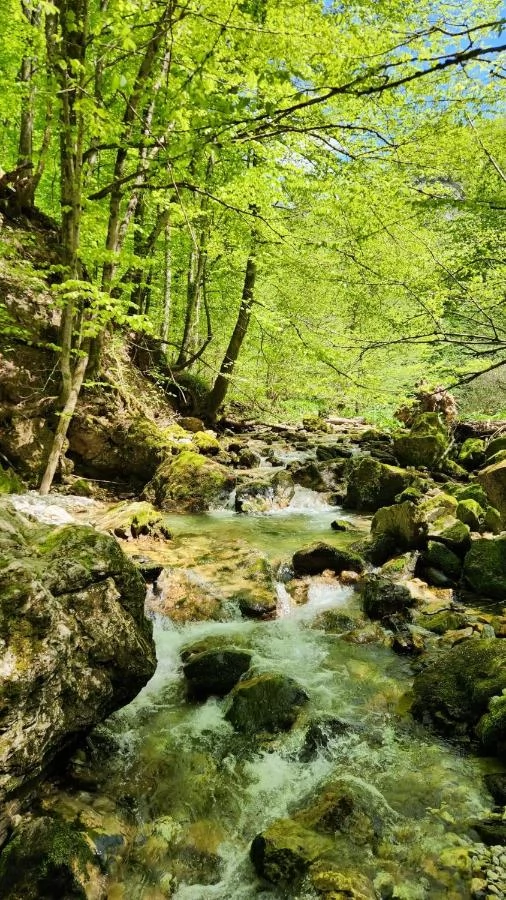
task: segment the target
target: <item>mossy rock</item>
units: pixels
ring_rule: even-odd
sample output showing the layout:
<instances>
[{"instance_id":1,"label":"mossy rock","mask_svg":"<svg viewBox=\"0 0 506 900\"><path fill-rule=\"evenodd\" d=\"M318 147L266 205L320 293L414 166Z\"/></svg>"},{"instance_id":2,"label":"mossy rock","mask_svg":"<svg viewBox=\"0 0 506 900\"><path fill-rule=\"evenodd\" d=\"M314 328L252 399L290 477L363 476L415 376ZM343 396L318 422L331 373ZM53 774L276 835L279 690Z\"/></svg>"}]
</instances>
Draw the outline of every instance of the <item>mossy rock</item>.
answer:
<instances>
[{"instance_id":1,"label":"mossy rock","mask_svg":"<svg viewBox=\"0 0 506 900\"><path fill-rule=\"evenodd\" d=\"M466 470L471 471L481 466L485 459L485 442L479 438L468 438L463 443L458 454L457 460Z\"/></svg>"},{"instance_id":2,"label":"mossy rock","mask_svg":"<svg viewBox=\"0 0 506 900\"><path fill-rule=\"evenodd\" d=\"M392 504L397 496L411 484L414 476L402 469L385 464L370 456L360 455L351 459L346 467L347 481L347 491L344 503L345 507L362 511L375 511L384 506Z\"/></svg>"},{"instance_id":3,"label":"mossy rock","mask_svg":"<svg viewBox=\"0 0 506 900\"><path fill-rule=\"evenodd\" d=\"M258 875L273 884L294 885L303 877L310 865L334 852L334 842L329 836L320 834L290 819L284 819L276 821L254 838L250 850L250 858Z\"/></svg>"},{"instance_id":4,"label":"mossy rock","mask_svg":"<svg viewBox=\"0 0 506 900\"><path fill-rule=\"evenodd\" d=\"M303 419L303 428L310 433L333 433L333 427L325 419L319 416L308 416Z\"/></svg>"},{"instance_id":5,"label":"mossy rock","mask_svg":"<svg viewBox=\"0 0 506 900\"><path fill-rule=\"evenodd\" d=\"M352 776L329 782L316 796L305 804L304 808L293 815L295 821L318 832L331 835L339 831L354 843L360 845L369 844L373 845L382 837L386 823L396 817L377 788L375 788Z\"/></svg>"},{"instance_id":6,"label":"mossy rock","mask_svg":"<svg viewBox=\"0 0 506 900\"><path fill-rule=\"evenodd\" d=\"M273 733L289 730L295 722L303 705L307 704L308 696L301 686L293 679L279 674L267 673L245 679L236 685L230 694L225 718L240 732L253 735L264 732Z\"/></svg>"},{"instance_id":7,"label":"mossy rock","mask_svg":"<svg viewBox=\"0 0 506 900\"><path fill-rule=\"evenodd\" d=\"M494 465L488 466L477 475L477 479L483 488L487 496L490 505L498 510L504 524L506 521L506 460Z\"/></svg>"},{"instance_id":8,"label":"mossy rock","mask_svg":"<svg viewBox=\"0 0 506 900\"><path fill-rule=\"evenodd\" d=\"M371 574L365 578L362 596L362 601L364 612L370 619L381 620L393 615L399 614L411 618L410 610L416 602L408 588L403 584L395 582L381 575Z\"/></svg>"},{"instance_id":9,"label":"mossy rock","mask_svg":"<svg viewBox=\"0 0 506 900\"><path fill-rule=\"evenodd\" d=\"M440 655L415 677L413 689L415 699L412 709L414 715L418 718L431 721L439 731L456 736L477 737L494 752L504 740L506 722L503 692L506 688L506 642L495 638L489 639L474 638L459 644ZM497 702L497 728L488 716L491 701L491 711Z\"/></svg>"},{"instance_id":10,"label":"mossy rock","mask_svg":"<svg viewBox=\"0 0 506 900\"><path fill-rule=\"evenodd\" d=\"M295 492L295 487L293 479L290 473L283 470L267 478L251 480L239 485L236 492L235 506L236 512L255 513L266 512L275 509L282 509L288 506Z\"/></svg>"},{"instance_id":11,"label":"mossy rock","mask_svg":"<svg viewBox=\"0 0 506 900\"><path fill-rule=\"evenodd\" d=\"M27 489L24 483L11 468L4 469L4 468L0 466L0 494L12 494L23 493Z\"/></svg>"},{"instance_id":12,"label":"mossy rock","mask_svg":"<svg viewBox=\"0 0 506 900\"><path fill-rule=\"evenodd\" d=\"M323 542L318 542L298 551L293 555L292 564L296 577L301 577L305 575L317 575L326 570L332 571L336 574L346 571L362 572L364 568L364 561L358 554L350 550L336 548Z\"/></svg>"},{"instance_id":13,"label":"mossy rock","mask_svg":"<svg viewBox=\"0 0 506 900\"><path fill-rule=\"evenodd\" d=\"M442 543L437 541L429 541L426 550L423 555L423 564L427 570L432 568L441 572L454 582L458 581L462 573L462 561L455 553Z\"/></svg>"},{"instance_id":14,"label":"mossy rock","mask_svg":"<svg viewBox=\"0 0 506 900\"><path fill-rule=\"evenodd\" d=\"M427 525L419 507L410 500L405 502L381 508L375 513L371 525L371 532L372 536L388 535L395 540L396 546L401 550L416 549L423 545L427 529Z\"/></svg>"},{"instance_id":15,"label":"mossy rock","mask_svg":"<svg viewBox=\"0 0 506 900\"><path fill-rule=\"evenodd\" d=\"M506 536L489 539L485 538L473 541L464 561L464 578L471 589L477 594L499 600L504 600L506 595Z\"/></svg>"},{"instance_id":16,"label":"mossy rock","mask_svg":"<svg viewBox=\"0 0 506 900\"><path fill-rule=\"evenodd\" d=\"M447 428L438 413L424 413L416 417L408 435L402 435L394 439L394 452L401 465L406 465L431 468L439 465L449 446L449 441Z\"/></svg>"},{"instance_id":17,"label":"mossy rock","mask_svg":"<svg viewBox=\"0 0 506 900\"><path fill-rule=\"evenodd\" d=\"M416 622L417 625L438 635L442 635L449 631L455 631L468 626L469 620L465 614L450 610L441 610L431 615L427 614L423 614L417 617Z\"/></svg>"},{"instance_id":18,"label":"mossy rock","mask_svg":"<svg viewBox=\"0 0 506 900\"><path fill-rule=\"evenodd\" d=\"M347 868L343 870L326 866L320 862L310 866L309 879L312 886L317 893L328 900L376 900L378 895L369 879L362 872Z\"/></svg>"},{"instance_id":19,"label":"mossy rock","mask_svg":"<svg viewBox=\"0 0 506 900\"><path fill-rule=\"evenodd\" d=\"M164 461L157 470L154 477L144 490L144 497L164 510L180 512L202 512L219 503L224 501L235 485L235 476L218 463L190 450L184 450L175 458Z\"/></svg>"},{"instance_id":20,"label":"mossy rock","mask_svg":"<svg viewBox=\"0 0 506 900\"><path fill-rule=\"evenodd\" d=\"M252 655L249 651L232 647L226 647L217 649L211 649L195 654L183 665L183 673L187 682L188 694L194 699L204 700L213 695L222 697L228 694L250 667Z\"/></svg>"},{"instance_id":21,"label":"mossy rock","mask_svg":"<svg viewBox=\"0 0 506 900\"><path fill-rule=\"evenodd\" d=\"M123 540L136 539L149 536L150 538L169 540L171 536L169 529L165 526L162 513L154 508L148 501L138 501L134 502L124 501L112 507L100 521L100 527L119 538Z\"/></svg>"},{"instance_id":22,"label":"mossy rock","mask_svg":"<svg viewBox=\"0 0 506 900\"><path fill-rule=\"evenodd\" d=\"M487 460L499 452L506 449L506 435L502 435L489 441L485 449L485 453Z\"/></svg>"},{"instance_id":23,"label":"mossy rock","mask_svg":"<svg viewBox=\"0 0 506 900\"><path fill-rule=\"evenodd\" d=\"M488 502L486 493L481 485L476 481L475 481L465 486L456 486L455 497L458 502L468 499L475 500L484 510L486 507Z\"/></svg>"},{"instance_id":24,"label":"mossy rock","mask_svg":"<svg viewBox=\"0 0 506 900\"><path fill-rule=\"evenodd\" d=\"M97 858L83 832L59 819L47 816L23 823L16 828L12 837L0 856L0 894L3 900L54 900L61 897L67 900L83 900L96 894L92 893L93 883L101 882Z\"/></svg>"},{"instance_id":25,"label":"mossy rock","mask_svg":"<svg viewBox=\"0 0 506 900\"><path fill-rule=\"evenodd\" d=\"M220 443L214 434L204 431L200 431L193 434L192 443L196 448L198 452L204 455L215 455L219 453L221 449Z\"/></svg>"},{"instance_id":26,"label":"mossy rock","mask_svg":"<svg viewBox=\"0 0 506 900\"><path fill-rule=\"evenodd\" d=\"M486 509L484 518L482 532L490 532L495 535L501 534L502 529L502 521L501 516L498 510L491 506Z\"/></svg>"},{"instance_id":27,"label":"mossy rock","mask_svg":"<svg viewBox=\"0 0 506 900\"><path fill-rule=\"evenodd\" d=\"M484 521L485 514L483 508L474 499L465 499L459 501L456 511L456 517L465 524L467 524L472 532L479 532Z\"/></svg>"},{"instance_id":28,"label":"mossy rock","mask_svg":"<svg viewBox=\"0 0 506 900\"><path fill-rule=\"evenodd\" d=\"M492 456L487 459L487 466L495 465L496 464L502 462L506 460L506 449L498 451Z\"/></svg>"},{"instance_id":29,"label":"mossy rock","mask_svg":"<svg viewBox=\"0 0 506 900\"><path fill-rule=\"evenodd\" d=\"M471 544L470 530L468 525L452 517L443 517L431 523L428 528L428 538L442 543L458 555L462 557L466 554Z\"/></svg>"}]
</instances>

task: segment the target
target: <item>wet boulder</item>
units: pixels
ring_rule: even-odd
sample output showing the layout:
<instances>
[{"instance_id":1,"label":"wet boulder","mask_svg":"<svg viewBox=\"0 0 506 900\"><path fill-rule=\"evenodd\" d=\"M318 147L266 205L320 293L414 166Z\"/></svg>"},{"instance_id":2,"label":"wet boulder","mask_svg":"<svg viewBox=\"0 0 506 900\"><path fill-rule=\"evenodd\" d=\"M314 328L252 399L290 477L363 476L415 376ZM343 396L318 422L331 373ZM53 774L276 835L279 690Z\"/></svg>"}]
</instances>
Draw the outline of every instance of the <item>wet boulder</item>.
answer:
<instances>
[{"instance_id":1,"label":"wet boulder","mask_svg":"<svg viewBox=\"0 0 506 900\"><path fill-rule=\"evenodd\" d=\"M190 697L200 700L204 700L213 695L222 697L228 694L250 667L252 653L246 650L230 647L225 647L214 649L210 649L190 655L188 661L183 664L183 671L187 684L187 690Z\"/></svg>"},{"instance_id":2,"label":"wet boulder","mask_svg":"<svg viewBox=\"0 0 506 900\"><path fill-rule=\"evenodd\" d=\"M487 639L471 638L453 647L439 656L415 677L413 688L414 695L413 714L418 718L431 723L442 733L458 736L478 737L492 752L498 752L506 740L506 704L503 692L506 688L506 642L495 638Z\"/></svg>"},{"instance_id":3,"label":"wet boulder","mask_svg":"<svg viewBox=\"0 0 506 900\"><path fill-rule=\"evenodd\" d=\"M296 577L308 575L317 575L326 570L332 571L336 574L346 571L362 572L364 568L364 561L358 554L350 550L336 548L323 542L318 542L298 551L293 555L292 562L293 569Z\"/></svg>"},{"instance_id":4,"label":"wet boulder","mask_svg":"<svg viewBox=\"0 0 506 900\"><path fill-rule=\"evenodd\" d=\"M100 528L123 540L129 540L147 537L154 539L167 540L171 538L170 532L164 522L162 513L154 508L148 501L141 501L131 502L127 501L114 505L99 521Z\"/></svg>"},{"instance_id":5,"label":"wet boulder","mask_svg":"<svg viewBox=\"0 0 506 900\"><path fill-rule=\"evenodd\" d=\"M289 818L276 821L254 838L250 850L250 858L258 875L273 884L292 884L300 880L314 862L332 855L334 843L330 836L319 834Z\"/></svg>"},{"instance_id":6,"label":"wet boulder","mask_svg":"<svg viewBox=\"0 0 506 900\"><path fill-rule=\"evenodd\" d=\"M277 673L265 673L241 680L230 693L225 718L240 732L253 735L261 732L275 733L289 730L296 721L301 709L308 701L309 697L300 684L293 679Z\"/></svg>"},{"instance_id":7,"label":"wet boulder","mask_svg":"<svg viewBox=\"0 0 506 900\"><path fill-rule=\"evenodd\" d=\"M381 620L397 614L411 618L410 610L415 605L416 601L407 586L380 575L371 574L365 577L362 598L363 608L366 615L373 620Z\"/></svg>"},{"instance_id":8,"label":"wet boulder","mask_svg":"<svg viewBox=\"0 0 506 900\"><path fill-rule=\"evenodd\" d=\"M468 525L452 517L444 517L432 523L428 526L428 538L443 544L460 557L466 556L465 555L471 545L470 529Z\"/></svg>"},{"instance_id":9,"label":"wet boulder","mask_svg":"<svg viewBox=\"0 0 506 900\"><path fill-rule=\"evenodd\" d=\"M368 844L373 845L383 836L385 825L395 819L395 813L388 805L382 794L374 787L353 776L332 780L310 800L304 807L292 816L295 821L320 833L333 835L338 831L354 843L361 845Z\"/></svg>"},{"instance_id":10,"label":"wet boulder","mask_svg":"<svg viewBox=\"0 0 506 900\"><path fill-rule=\"evenodd\" d=\"M204 511L225 501L235 485L235 477L228 469L211 459L191 450L185 450L173 458L166 459L158 468L153 478L144 490L144 498L166 511L195 513Z\"/></svg>"},{"instance_id":11,"label":"wet boulder","mask_svg":"<svg viewBox=\"0 0 506 900\"><path fill-rule=\"evenodd\" d=\"M413 480L413 476L403 469L385 464L370 456L358 455L351 459L347 465L347 490L344 502L344 507L361 511L375 511L382 507L394 503L396 496L409 486Z\"/></svg>"},{"instance_id":12,"label":"wet boulder","mask_svg":"<svg viewBox=\"0 0 506 900\"><path fill-rule=\"evenodd\" d=\"M134 565L124 554L116 540L87 526L66 525L62 527L35 526L21 516L8 503L0 508L0 638L3 648L3 667L0 694L0 798L4 801L40 775L59 752L115 710L130 701L153 674L156 662L151 623L144 616L145 583Z\"/></svg>"},{"instance_id":13,"label":"wet boulder","mask_svg":"<svg viewBox=\"0 0 506 900\"><path fill-rule=\"evenodd\" d=\"M503 523L506 522L506 460L489 466L488 466L479 473L477 478L486 493L489 503L498 510L501 515Z\"/></svg>"},{"instance_id":14,"label":"wet boulder","mask_svg":"<svg viewBox=\"0 0 506 900\"><path fill-rule=\"evenodd\" d=\"M283 470L267 478L246 482L238 486L236 493L235 508L237 512L254 513L266 512L275 509L282 509L288 506L295 492L295 486L291 475Z\"/></svg>"},{"instance_id":15,"label":"wet boulder","mask_svg":"<svg viewBox=\"0 0 506 900\"><path fill-rule=\"evenodd\" d=\"M394 453L400 464L409 466L433 468L438 466L449 447L449 440L447 427L438 413L428 412L420 415L415 419L408 435L403 435L394 439Z\"/></svg>"},{"instance_id":16,"label":"wet boulder","mask_svg":"<svg viewBox=\"0 0 506 900\"><path fill-rule=\"evenodd\" d=\"M0 859L0 894L4 900L53 900L58 897L67 900L86 900L92 896L95 900L105 900L106 892L105 880L99 868L99 859L83 831L56 818L45 816L36 819L24 821L16 828L9 842L3 850Z\"/></svg>"},{"instance_id":17,"label":"wet boulder","mask_svg":"<svg viewBox=\"0 0 506 900\"><path fill-rule=\"evenodd\" d=\"M401 550L415 549L423 545L428 526L419 507L413 501L408 500L401 503L383 507L378 510L373 518L371 525L371 533L373 537L384 535L391 537L396 547Z\"/></svg>"},{"instance_id":18,"label":"wet boulder","mask_svg":"<svg viewBox=\"0 0 506 900\"><path fill-rule=\"evenodd\" d=\"M464 561L464 578L471 589L477 594L499 600L504 600L506 596L506 535L488 539L484 538L473 541Z\"/></svg>"}]
</instances>

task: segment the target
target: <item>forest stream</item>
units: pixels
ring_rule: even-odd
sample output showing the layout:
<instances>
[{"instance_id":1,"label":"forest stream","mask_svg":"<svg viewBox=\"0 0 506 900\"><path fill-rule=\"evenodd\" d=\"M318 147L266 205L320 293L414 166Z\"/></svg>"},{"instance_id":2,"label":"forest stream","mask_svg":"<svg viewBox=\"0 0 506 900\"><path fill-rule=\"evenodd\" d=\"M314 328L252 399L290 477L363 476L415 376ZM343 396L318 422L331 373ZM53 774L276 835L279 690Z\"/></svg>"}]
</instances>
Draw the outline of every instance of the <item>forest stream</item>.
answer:
<instances>
[{"instance_id":1,"label":"forest stream","mask_svg":"<svg viewBox=\"0 0 506 900\"><path fill-rule=\"evenodd\" d=\"M498 762L466 754L413 722L408 712L413 663L378 643L351 643L337 626L327 631L329 615L354 616L360 608L357 592L333 578L311 578L305 604L295 605L283 584L284 566L297 548L321 537L338 547L355 539L368 527L367 519L344 513L354 530L343 535L330 530L330 522L342 511L328 506L312 491L299 490L288 510L245 516L226 510L191 516L166 516L173 538L161 550L147 549L151 559L183 567L197 579L203 562L230 566L230 550L239 542L267 555L278 571L278 617L264 622L241 618L232 608L229 620L179 623L153 612L158 671L136 699L95 730L74 756L67 772L47 787L41 806L78 821L93 835L107 876L109 900L144 900L167 897L177 900L243 900L317 897L309 880L285 887L259 879L249 858L253 838L278 820L285 820L313 800L328 785L341 778L366 800L335 846L346 871L368 877L379 897L425 898L469 896L470 873L465 858L466 847L484 852L472 823L491 810L482 775L498 769ZM292 730L273 736L239 735L224 717L228 700L212 697L201 703L187 699L180 652L187 645L206 639L252 651L253 673L278 673L294 678L310 698ZM373 824L373 841L364 836L370 820Z\"/></svg>"}]
</instances>

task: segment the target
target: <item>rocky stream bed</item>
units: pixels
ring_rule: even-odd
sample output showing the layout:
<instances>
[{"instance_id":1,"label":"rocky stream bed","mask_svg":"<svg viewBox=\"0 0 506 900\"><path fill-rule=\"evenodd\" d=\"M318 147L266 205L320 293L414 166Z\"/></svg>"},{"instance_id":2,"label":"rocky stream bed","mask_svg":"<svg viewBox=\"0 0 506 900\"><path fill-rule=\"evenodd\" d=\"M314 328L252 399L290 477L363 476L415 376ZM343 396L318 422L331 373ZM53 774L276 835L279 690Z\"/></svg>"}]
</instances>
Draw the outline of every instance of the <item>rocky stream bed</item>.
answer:
<instances>
[{"instance_id":1,"label":"rocky stream bed","mask_svg":"<svg viewBox=\"0 0 506 900\"><path fill-rule=\"evenodd\" d=\"M11 493L1 507L0 558L2 565L2 730L3 852L0 858L0 895L14 900L57 897L120 900L265 900L473 898L483 900L506 896L505 804L506 616L503 609L506 581L501 478L490 472L501 458L468 480L462 442L445 474L443 428L433 420L393 442L364 428L349 434L258 434L203 454L184 449L161 465L139 501L113 502L61 493L43 501L34 493ZM236 469L215 457L224 452L236 456Z\"/></svg>"}]
</instances>

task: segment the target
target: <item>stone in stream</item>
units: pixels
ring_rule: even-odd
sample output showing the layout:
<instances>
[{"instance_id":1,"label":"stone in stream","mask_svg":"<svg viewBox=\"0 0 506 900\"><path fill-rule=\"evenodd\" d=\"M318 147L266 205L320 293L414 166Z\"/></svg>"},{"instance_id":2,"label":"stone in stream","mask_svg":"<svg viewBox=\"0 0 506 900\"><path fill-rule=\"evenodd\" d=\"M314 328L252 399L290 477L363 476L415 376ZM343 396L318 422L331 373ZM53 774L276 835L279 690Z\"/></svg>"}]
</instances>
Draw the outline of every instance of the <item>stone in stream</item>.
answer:
<instances>
[{"instance_id":1,"label":"stone in stream","mask_svg":"<svg viewBox=\"0 0 506 900\"><path fill-rule=\"evenodd\" d=\"M344 503L345 507L362 511L375 511L384 506L394 503L396 496L404 490L415 480L415 476L403 469L385 464L369 456L363 455L358 455L350 459L347 465L347 491Z\"/></svg>"},{"instance_id":2,"label":"stone in stream","mask_svg":"<svg viewBox=\"0 0 506 900\"><path fill-rule=\"evenodd\" d=\"M362 599L364 611L369 618L376 620L384 619L396 614L400 614L411 619L410 609L417 603L407 586L401 583L397 583L381 575L371 574L365 578Z\"/></svg>"},{"instance_id":3,"label":"stone in stream","mask_svg":"<svg viewBox=\"0 0 506 900\"><path fill-rule=\"evenodd\" d=\"M225 718L233 725L236 730L246 734L256 734L264 732L273 733L289 730L295 722L302 707L310 700L303 688L293 679L277 673L265 673L241 680L233 689L229 696Z\"/></svg>"},{"instance_id":4,"label":"stone in stream","mask_svg":"<svg viewBox=\"0 0 506 900\"><path fill-rule=\"evenodd\" d=\"M503 693L506 688L506 642L495 638L488 639L470 638L440 655L415 677L413 688L414 695L413 714L424 721L430 721L441 732L455 736L477 737L490 752L501 753L506 745L506 698Z\"/></svg>"},{"instance_id":5,"label":"stone in stream","mask_svg":"<svg viewBox=\"0 0 506 900\"><path fill-rule=\"evenodd\" d=\"M506 522L506 460L490 465L478 473L477 480L483 488L491 505L498 510L502 518L503 522Z\"/></svg>"},{"instance_id":6,"label":"stone in stream","mask_svg":"<svg viewBox=\"0 0 506 900\"><path fill-rule=\"evenodd\" d=\"M296 577L307 575L318 575L327 569L339 574L344 571L354 571L360 573L364 570L364 561L358 554L349 550L336 548L323 542L319 542L298 551L293 555L292 564Z\"/></svg>"},{"instance_id":7,"label":"stone in stream","mask_svg":"<svg viewBox=\"0 0 506 900\"><path fill-rule=\"evenodd\" d=\"M163 540L171 540L170 530L165 525L162 513L146 501L140 501L134 502L126 501L115 505L111 508L97 521L100 528L123 540L137 539L147 537Z\"/></svg>"},{"instance_id":8,"label":"stone in stream","mask_svg":"<svg viewBox=\"0 0 506 900\"><path fill-rule=\"evenodd\" d=\"M235 508L237 512L250 513L265 512L274 509L286 508L294 495L295 489L292 477L285 469L269 477L246 482L238 486L236 493Z\"/></svg>"},{"instance_id":9,"label":"stone in stream","mask_svg":"<svg viewBox=\"0 0 506 900\"><path fill-rule=\"evenodd\" d=\"M163 461L156 471L154 476L144 490L144 498L154 503L163 510L169 511L195 513L206 511L215 504L223 502L235 485L235 476L225 467L211 459L191 450L184 450L175 457L170 457Z\"/></svg>"},{"instance_id":10,"label":"stone in stream","mask_svg":"<svg viewBox=\"0 0 506 900\"><path fill-rule=\"evenodd\" d=\"M183 666L183 673L186 679L188 694L195 699L204 700L213 695L222 697L228 694L250 667L252 655L250 651L229 647L210 649L191 655L187 662Z\"/></svg>"},{"instance_id":11,"label":"stone in stream","mask_svg":"<svg viewBox=\"0 0 506 900\"><path fill-rule=\"evenodd\" d=\"M116 540L87 526L67 525L57 528L32 524L6 503L0 510L0 638L3 643L3 668L0 695L0 795L5 811L8 800L37 779L58 753L136 695L153 674L156 663L151 624L144 616L145 583L133 564L124 554ZM0 814L0 842L4 824Z\"/></svg>"}]
</instances>

